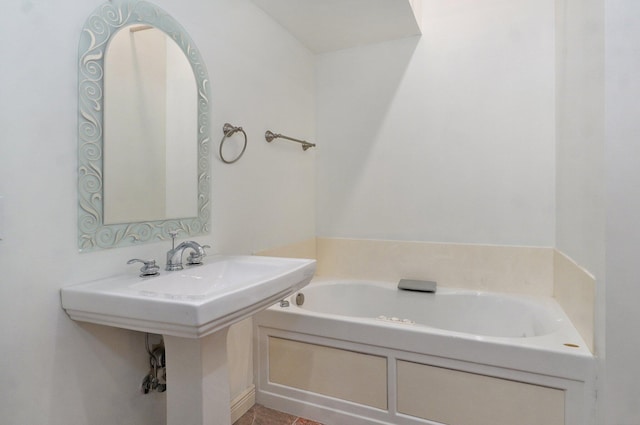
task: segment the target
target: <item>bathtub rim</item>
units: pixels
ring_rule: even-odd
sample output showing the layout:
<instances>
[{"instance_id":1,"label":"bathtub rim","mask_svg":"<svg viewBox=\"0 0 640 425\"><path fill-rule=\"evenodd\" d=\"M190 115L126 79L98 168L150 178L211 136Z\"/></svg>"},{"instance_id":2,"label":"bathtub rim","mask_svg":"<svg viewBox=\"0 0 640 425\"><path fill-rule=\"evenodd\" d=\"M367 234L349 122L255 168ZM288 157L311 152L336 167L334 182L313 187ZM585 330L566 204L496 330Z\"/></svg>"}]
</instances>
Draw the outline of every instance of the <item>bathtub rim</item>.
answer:
<instances>
[{"instance_id":1,"label":"bathtub rim","mask_svg":"<svg viewBox=\"0 0 640 425\"><path fill-rule=\"evenodd\" d=\"M254 326L283 330L301 334L316 335L324 338L349 341L371 347L392 348L400 351L453 359L466 362L515 370L574 380L583 381L592 375L595 365L595 357L589 350L587 345L557 302L553 298L528 295L522 297L537 299L545 299L556 304L565 317L562 327L554 333L526 338L512 338L474 335L424 326L408 326L367 318L333 315L304 309L294 305L297 292L289 297L289 307L282 307L277 303L254 316ZM312 280L310 286L332 282L354 282L354 279L325 279ZM577 348L565 346L566 342L576 344ZM520 294L507 294L519 298ZM385 281L370 281L380 283Z\"/></svg>"}]
</instances>

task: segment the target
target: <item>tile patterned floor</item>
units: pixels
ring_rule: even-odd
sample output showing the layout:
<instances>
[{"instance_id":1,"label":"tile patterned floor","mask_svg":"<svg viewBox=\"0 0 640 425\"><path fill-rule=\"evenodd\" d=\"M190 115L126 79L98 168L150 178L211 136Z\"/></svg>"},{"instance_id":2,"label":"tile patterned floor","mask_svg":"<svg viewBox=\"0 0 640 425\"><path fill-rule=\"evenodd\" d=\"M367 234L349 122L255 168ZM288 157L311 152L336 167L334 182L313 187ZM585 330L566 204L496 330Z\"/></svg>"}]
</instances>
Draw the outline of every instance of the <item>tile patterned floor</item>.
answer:
<instances>
[{"instance_id":1,"label":"tile patterned floor","mask_svg":"<svg viewBox=\"0 0 640 425\"><path fill-rule=\"evenodd\" d=\"M320 423L301 418L271 409L265 407L261 405L256 404L252 408L232 425L323 425Z\"/></svg>"}]
</instances>

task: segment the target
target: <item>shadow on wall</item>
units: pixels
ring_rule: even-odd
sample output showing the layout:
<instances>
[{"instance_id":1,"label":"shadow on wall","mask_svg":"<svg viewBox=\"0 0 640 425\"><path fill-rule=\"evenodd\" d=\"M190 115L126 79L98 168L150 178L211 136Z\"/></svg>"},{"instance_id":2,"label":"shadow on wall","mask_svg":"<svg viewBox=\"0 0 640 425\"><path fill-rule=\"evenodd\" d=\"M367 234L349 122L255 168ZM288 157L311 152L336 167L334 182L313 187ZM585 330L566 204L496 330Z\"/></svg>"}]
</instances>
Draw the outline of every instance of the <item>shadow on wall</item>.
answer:
<instances>
[{"instance_id":1,"label":"shadow on wall","mask_svg":"<svg viewBox=\"0 0 640 425\"><path fill-rule=\"evenodd\" d=\"M334 159L345 158L352 158L356 155L363 157L359 164L367 164L366 157L373 152L372 143L377 139L406 73L420 39L420 35L321 55L317 56L317 105L335 104L334 96L346 92L351 96L340 96L340 103L331 108L318 108L318 121L317 138L320 143L324 140L331 140L331 143L323 143L317 154L319 163L331 164ZM347 189L358 187L357 180L367 175L355 167L348 171L343 169L340 174L332 173L329 164L319 178L324 179L338 179L343 183L332 182L324 187L344 187L340 194L341 198L337 205L348 202L352 195L352 191ZM321 191L318 195L318 204L326 202ZM351 173L346 180L344 173Z\"/></svg>"},{"instance_id":2,"label":"shadow on wall","mask_svg":"<svg viewBox=\"0 0 640 425\"><path fill-rule=\"evenodd\" d=\"M142 380L148 371L149 362L144 343L144 333L85 323L74 322L60 309L58 316L56 346L50 347L53 367L51 371L49 394L58 394L58 399L50 404L43 414L55 424L63 418L74 423L101 423L108 422L124 424L149 423L166 423L166 395L154 392L145 395L139 390ZM131 411L117 407L126 405L137 405L135 417L131 417ZM78 340L83 340L83 344L71 343ZM115 393L110 389L119 388Z\"/></svg>"}]
</instances>

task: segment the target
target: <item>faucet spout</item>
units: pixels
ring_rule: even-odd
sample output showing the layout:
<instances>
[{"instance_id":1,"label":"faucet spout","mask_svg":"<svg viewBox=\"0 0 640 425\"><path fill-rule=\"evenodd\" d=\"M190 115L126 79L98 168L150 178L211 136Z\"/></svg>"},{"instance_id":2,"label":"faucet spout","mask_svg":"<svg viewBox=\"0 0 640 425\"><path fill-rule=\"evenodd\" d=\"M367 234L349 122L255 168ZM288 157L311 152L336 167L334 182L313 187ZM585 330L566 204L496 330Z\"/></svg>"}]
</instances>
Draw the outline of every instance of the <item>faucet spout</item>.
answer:
<instances>
[{"instance_id":1,"label":"faucet spout","mask_svg":"<svg viewBox=\"0 0 640 425\"><path fill-rule=\"evenodd\" d=\"M192 262L190 258L199 258L201 260L206 254L203 246L194 241L185 241L167 252L167 259L166 270L169 271L182 270L183 268L182 262L183 254L186 249L192 249L194 252L190 256L189 264L200 264L197 262Z\"/></svg>"}]
</instances>

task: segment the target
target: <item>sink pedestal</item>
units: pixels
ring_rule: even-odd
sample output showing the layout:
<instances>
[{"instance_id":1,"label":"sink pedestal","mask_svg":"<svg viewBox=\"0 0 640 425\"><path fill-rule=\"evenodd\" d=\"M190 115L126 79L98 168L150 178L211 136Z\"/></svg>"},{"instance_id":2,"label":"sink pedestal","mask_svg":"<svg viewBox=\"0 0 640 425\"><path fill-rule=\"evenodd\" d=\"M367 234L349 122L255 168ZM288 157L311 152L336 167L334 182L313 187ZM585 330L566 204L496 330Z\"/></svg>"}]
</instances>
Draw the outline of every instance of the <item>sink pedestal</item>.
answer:
<instances>
[{"instance_id":1,"label":"sink pedestal","mask_svg":"<svg viewBox=\"0 0 640 425\"><path fill-rule=\"evenodd\" d=\"M227 336L228 326L212 334L199 338L188 338L164 335L166 359L167 389L167 425L231 425L229 376L227 362Z\"/></svg>"},{"instance_id":2,"label":"sink pedestal","mask_svg":"<svg viewBox=\"0 0 640 425\"><path fill-rule=\"evenodd\" d=\"M61 293L62 306L70 317L75 320L163 335L165 344L167 383L167 425L231 425L229 380L226 339L229 326L266 308L308 284L316 269L316 260L251 256L215 256L208 259L206 264L149 278L142 278L135 274L119 275L62 288Z\"/></svg>"}]
</instances>

